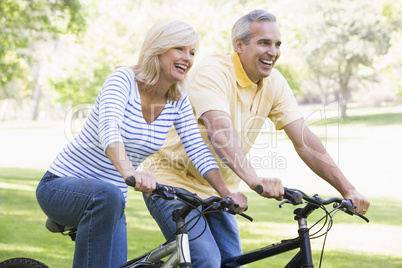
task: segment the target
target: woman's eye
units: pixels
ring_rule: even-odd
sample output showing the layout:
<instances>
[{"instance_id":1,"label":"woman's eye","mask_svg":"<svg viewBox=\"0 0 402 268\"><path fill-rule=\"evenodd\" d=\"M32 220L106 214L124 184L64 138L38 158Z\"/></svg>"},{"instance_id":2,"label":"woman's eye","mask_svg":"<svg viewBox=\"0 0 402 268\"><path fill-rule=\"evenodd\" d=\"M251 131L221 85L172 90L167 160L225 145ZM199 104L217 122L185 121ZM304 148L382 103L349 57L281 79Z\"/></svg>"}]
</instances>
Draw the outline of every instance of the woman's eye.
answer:
<instances>
[{"instance_id":1,"label":"woman's eye","mask_svg":"<svg viewBox=\"0 0 402 268\"><path fill-rule=\"evenodd\" d=\"M183 47L175 47L175 49L182 51L183 51Z\"/></svg>"}]
</instances>

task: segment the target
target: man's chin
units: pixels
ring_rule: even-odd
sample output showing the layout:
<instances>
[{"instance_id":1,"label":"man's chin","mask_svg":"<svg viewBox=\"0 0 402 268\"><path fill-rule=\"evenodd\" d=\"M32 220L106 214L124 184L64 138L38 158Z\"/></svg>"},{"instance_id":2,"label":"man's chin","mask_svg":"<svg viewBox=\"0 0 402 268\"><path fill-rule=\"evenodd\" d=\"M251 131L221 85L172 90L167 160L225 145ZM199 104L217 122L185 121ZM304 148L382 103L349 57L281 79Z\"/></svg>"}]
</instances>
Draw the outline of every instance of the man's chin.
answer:
<instances>
[{"instance_id":1,"label":"man's chin","mask_svg":"<svg viewBox=\"0 0 402 268\"><path fill-rule=\"evenodd\" d=\"M271 73L272 70L268 70L270 71L265 71L261 73L262 78L264 78L268 77Z\"/></svg>"}]
</instances>

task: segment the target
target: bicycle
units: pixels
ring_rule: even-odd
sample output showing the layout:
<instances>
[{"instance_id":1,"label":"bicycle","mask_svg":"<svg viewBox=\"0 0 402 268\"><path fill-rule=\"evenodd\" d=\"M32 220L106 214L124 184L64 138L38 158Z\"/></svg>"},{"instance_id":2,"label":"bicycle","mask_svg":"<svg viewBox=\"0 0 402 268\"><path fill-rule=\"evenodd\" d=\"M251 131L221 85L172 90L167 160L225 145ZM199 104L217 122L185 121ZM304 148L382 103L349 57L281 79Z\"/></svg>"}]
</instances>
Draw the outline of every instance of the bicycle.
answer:
<instances>
[{"instance_id":1,"label":"bicycle","mask_svg":"<svg viewBox=\"0 0 402 268\"><path fill-rule=\"evenodd\" d=\"M342 211L350 215L356 215L369 222L368 218L356 212L351 200L348 200L336 197L329 198L324 200L316 194L312 197L299 190L285 188L284 200L279 204L280 209L285 204L299 205L306 203L303 208L298 208L294 210L294 218L298 223L298 232L299 236L295 238L283 240L275 244L270 244L269 246L223 260L221 267L236 267L251 263L299 248L299 250L284 268L310 268L314 267L310 240L327 234L332 226L332 219L335 213ZM327 231L325 233L315 237L311 237L309 233L310 229L307 224L307 219L310 214L318 208L325 210L325 216L316 222L311 228L315 226L321 220L325 219L324 225L314 235L318 234L328 223ZM319 265L321 267L325 243L324 239ZM333 204L333 210L328 212L325 205ZM256 190L258 193L262 193L262 189L259 185ZM328 216L330 219L327 224Z\"/></svg>"},{"instance_id":2,"label":"bicycle","mask_svg":"<svg viewBox=\"0 0 402 268\"><path fill-rule=\"evenodd\" d=\"M284 200L279 205L280 208L287 203L297 206L297 205L306 204L303 208L298 208L294 210L294 218L298 223L298 230L299 236L295 238L283 240L275 244L269 244L269 246L223 260L222 261L221 267L236 267L251 263L299 248L299 250L284 268L307 268L314 267L312 254L310 240L327 234L332 226L332 218L336 212L342 211L350 215L357 215L369 223L369 219L362 215L355 212L355 208L350 200L334 197L325 200L317 195L309 196L297 189L293 189L285 188ZM153 194L158 195L167 200L178 199L183 201L185 205L182 209L174 211L172 215L177 227L176 238L172 237L155 249L143 255L128 262L121 268L140 267L179 267L191 267L191 258L189 250L189 244L186 227L193 219L185 222L185 216L189 214L191 210L196 209L200 204L206 208L199 212L201 216L207 213L219 211L225 211L234 214L239 214L247 218L252 222L252 218L243 213L237 213L233 202L229 199L223 199L219 197L211 197L207 199L201 199L195 194L190 195L179 188L163 185L158 185ZM328 225L327 231L322 235L315 237L311 237L309 233L310 229L307 224L307 219L310 214L318 208L325 210L325 216L316 222L311 228L325 218L325 223L316 234L322 230L327 223ZM60 232L65 235L69 235L74 241L76 228L70 228L58 225L48 219L47 228L54 232ZM23 258L17 258L11 260L29 262L31 266L14 266L15 267L24 267L28 268L33 267L43 268L47 266L35 260ZM325 205L333 204L333 210L328 212ZM130 179L126 182L131 186L136 184ZM320 261L321 266L324 248L323 246ZM262 189L258 187L257 192L261 193ZM170 256L166 261L161 260ZM8 268L13 266L3 266ZM32 261L36 266L33 266Z\"/></svg>"},{"instance_id":3,"label":"bicycle","mask_svg":"<svg viewBox=\"0 0 402 268\"><path fill-rule=\"evenodd\" d=\"M176 224L176 233L164 243L149 252L131 260L120 268L146 267L150 268L155 267L185 267L192 268L189 245L188 232L187 228L191 222L208 213L219 212L225 211L234 214L238 214L252 221L253 219L245 214L236 211L236 205L228 198L222 198L215 196L206 199L202 199L195 194L190 194L182 189L160 184L157 184L156 189L152 194L163 198L167 200L177 199L182 201L184 205L181 209L173 211L172 217ZM37 260L26 258L13 258L0 263L0 268L11 268L15 267L22 268L47 268L49 267ZM70 236L74 242L77 231L77 227L68 227L60 225L48 218L46 222L46 226L49 231L56 233L60 233L66 236ZM194 209L199 210L200 205L204 208L199 212L199 216L186 221L186 216ZM130 186L135 186L135 179L132 176L125 181Z\"/></svg>"}]
</instances>

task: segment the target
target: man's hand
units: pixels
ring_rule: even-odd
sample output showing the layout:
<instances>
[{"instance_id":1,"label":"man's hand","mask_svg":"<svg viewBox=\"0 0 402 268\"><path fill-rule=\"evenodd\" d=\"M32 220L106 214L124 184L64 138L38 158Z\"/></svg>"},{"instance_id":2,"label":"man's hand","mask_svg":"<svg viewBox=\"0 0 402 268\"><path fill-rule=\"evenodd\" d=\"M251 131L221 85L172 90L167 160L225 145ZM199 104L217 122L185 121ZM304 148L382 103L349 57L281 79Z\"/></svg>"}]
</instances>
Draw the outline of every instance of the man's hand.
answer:
<instances>
[{"instance_id":1,"label":"man's hand","mask_svg":"<svg viewBox=\"0 0 402 268\"><path fill-rule=\"evenodd\" d=\"M279 201L283 199L284 192L284 188L280 179L276 178L257 177L256 179L252 180L252 181L249 185L249 186L252 190L256 191L257 186L261 186L263 191L259 194L264 197L269 198L274 198Z\"/></svg>"},{"instance_id":2,"label":"man's hand","mask_svg":"<svg viewBox=\"0 0 402 268\"><path fill-rule=\"evenodd\" d=\"M364 215L365 214L366 214L370 205L370 202L365 197L355 190L354 190L343 196L345 199L349 199L352 200L353 205L356 206L356 212Z\"/></svg>"},{"instance_id":3,"label":"man's hand","mask_svg":"<svg viewBox=\"0 0 402 268\"><path fill-rule=\"evenodd\" d=\"M237 212L244 212L247 208L247 198L243 193L237 192L236 193L232 193L227 196L228 197L233 201L233 203L238 205L237 209L236 207Z\"/></svg>"}]
</instances>

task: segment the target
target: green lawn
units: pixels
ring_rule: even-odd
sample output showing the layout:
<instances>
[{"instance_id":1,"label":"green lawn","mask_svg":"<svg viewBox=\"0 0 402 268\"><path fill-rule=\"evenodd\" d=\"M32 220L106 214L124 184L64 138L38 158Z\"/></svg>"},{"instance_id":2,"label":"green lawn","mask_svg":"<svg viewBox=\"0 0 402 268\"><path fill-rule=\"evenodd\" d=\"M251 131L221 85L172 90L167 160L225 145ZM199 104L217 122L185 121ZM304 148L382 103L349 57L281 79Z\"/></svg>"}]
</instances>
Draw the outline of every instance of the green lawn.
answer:
<instances>
[{"instance_id":1,"label":"green lawn","mask_svg":"<svg viewBox=\"0 0 402 268\"><path fill-rule=\"evenodd\" d=\"M27 169L16 169L0 168L0 260L22 256L37 259L52 267L71 267L74 245L70 238L48 232L45 228L44 223L46 218L37 204L35 197L35 189L39 179L44 171ZM277 232L283 226L289 226L293 224L292 215L293 206L289 206L279 209L276 201L262 199L253 193L248 193L249 199L249 207L248 214L254 217L254 222L251 223L244 219L239 219L244 251L259 248L271 243L279 241L284 236ZM139 194L133 191L129 193L128 205L126 210L128 225L128 237L129 257L133 257L153 248L163 241L163 237L159 231L156 224L148 213ZM323 267L401 267L402 259L394 256L376 255L361 252L362 251L325 250ZM380 200L374 200L370 212L371 224L399 226L402 208L402 203L395 204L384 209ZM287 254L258 262L246 267L283 267L286 259L290 258L292 254ZM336 228L336 223L366 225L359 218L339 214L333 228ZM313 248L315 261L319 260L320 247ZM395 211L399 211L399 215L395 215ZM296 232L296 226L293 231Z\"/></svg>"},{"instance_id":2,"label":"green lawn","mask_svg":"<svg viewBox=\"0 0 402 268\"><path fill-rule=\"evenodd\" d=\"M365 127L374 127L402 125L402 106L396 106L394 107L371 107L363 108L365 107L349 108L348 111L348 117L344 119L339 119L339 111L336 109L339 107L331 107L327 112L332 115L327 119L322 117L320 121L314 120L313 126L324 126L329 123L333 123L338 122L342 126ZM318 114L323 117L323 110ZM313 114L315 111L314 109L309 111ZM305 115L309 115L308 113Z\"/></svg>"}]
</instances>

